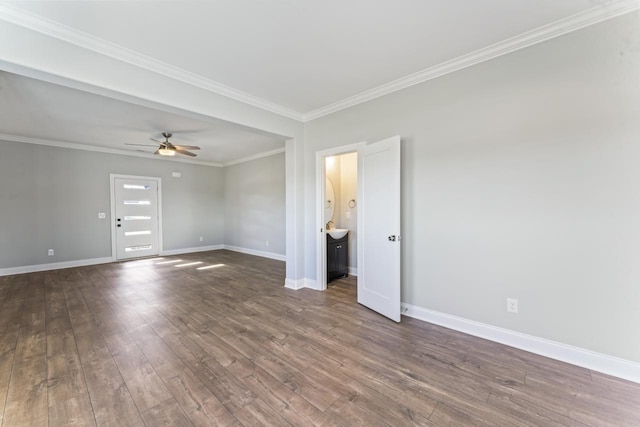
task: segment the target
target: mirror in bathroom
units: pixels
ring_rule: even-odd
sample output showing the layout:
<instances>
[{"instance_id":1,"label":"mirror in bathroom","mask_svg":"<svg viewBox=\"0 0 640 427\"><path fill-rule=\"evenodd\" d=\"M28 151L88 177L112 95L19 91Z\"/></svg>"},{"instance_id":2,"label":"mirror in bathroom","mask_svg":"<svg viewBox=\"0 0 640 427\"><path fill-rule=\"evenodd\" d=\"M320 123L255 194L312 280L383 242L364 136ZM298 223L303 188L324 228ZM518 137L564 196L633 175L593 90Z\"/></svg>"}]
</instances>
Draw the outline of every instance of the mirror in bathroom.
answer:
<instances>
[{"instance_id":1,"label":"mirror in bathroom","mask_svg":"<svg viewBox=\"0 0 640 427\"><path fill-rule=\"evenodd\" d=\"M325 212L324 219L325 225L329 221L333 220L335 201L334 189L331 182L327 177L325 185Z\"/></svg>"}]
</instances>

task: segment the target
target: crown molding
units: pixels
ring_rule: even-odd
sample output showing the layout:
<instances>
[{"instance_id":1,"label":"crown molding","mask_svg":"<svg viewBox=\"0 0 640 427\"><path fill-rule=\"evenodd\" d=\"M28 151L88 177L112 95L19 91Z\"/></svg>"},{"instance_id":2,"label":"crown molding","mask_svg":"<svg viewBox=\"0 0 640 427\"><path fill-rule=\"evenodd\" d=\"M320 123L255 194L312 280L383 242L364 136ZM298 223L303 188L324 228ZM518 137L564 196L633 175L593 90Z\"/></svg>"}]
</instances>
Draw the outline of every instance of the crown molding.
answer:
<instances>
[{"instance_id":1,"label":"crown molding","mask_svg":"<svg viewBox=\"0 0 640 427\"><path fill-rule=\"evenodd\" d=\"M445 62L436 65L339 101L304 114L302 118L304 123L333 113L371 100L442 76L501 56L572 32L627 13L640 9L640 0L615 0L535 29Z\"/></svg>"},{"instance_id":2,"label":"crown molding","mask_svg":"<svg viewBox=\"0 0 640 427\"><path fill-rule=\"evenodd\" d=\"M75 143L60 141L5 134L0 134L0 141L4 141L25 143L49 146L87 151L130 156L139 157L155 160L162 160L174 162L194 164L215 167L224 167L219 163L202 161L183 158L169 158L141 152L97 146Z\"/></svg>"},{"instance_id":3,"label":"crown molding","mask_svg":"<svg viewBox=\"0 0 640 427\"><path fill-rule=\"evenodd\" d=\"M249 94L156 59L65 25L5 4L0 4L0 19L49 36L141 68L191 85L267 111L302 122L302 114L289 108L280 105Z\"/></svg>"},{"instance_id":4,"label":"crown molding","mask_svg":"<svg viewBox=\"0 0 640 427\"><path fill-rule=\"evenodd\" d=\"M320 108L306 113L302 113L246 93L126 48L56 22L5 4L0 4L0 19L64 41L138 67L273 113L302 122L307 122L371 100L495 58L601 22L640 9L640 0L613 0L601 5L505 40L417 72Z\"/></svg>"},{"instance_id":5,"label":"crown molding","mask_svg":"<svg viewBox=\"0 0 640 427\"><path fill-rule=\"evenodd\" d=\"M277 149L257 154L239 159L224 163L222 166L226 167L262 158L267 157L285 152L285 148L283 147L278 149Z\"/></svg>"},{"instance_id":6,"label":"crown molding","mask_svg":"<svg viewBox=\"0 0 640 427\"><path fill-rule=\"evenodd\" d=\"M261 153L224 163L210 162L177 157L169 158L155 155L138 151L134 151L75 143L45 139L6 134L0 134L0 141L17 142L73 149L112 154L140 157L155 160L161 160L215 167L225 167L258 159L274 155L285 152L285 147Z\"/></svg>"}]
</instances>

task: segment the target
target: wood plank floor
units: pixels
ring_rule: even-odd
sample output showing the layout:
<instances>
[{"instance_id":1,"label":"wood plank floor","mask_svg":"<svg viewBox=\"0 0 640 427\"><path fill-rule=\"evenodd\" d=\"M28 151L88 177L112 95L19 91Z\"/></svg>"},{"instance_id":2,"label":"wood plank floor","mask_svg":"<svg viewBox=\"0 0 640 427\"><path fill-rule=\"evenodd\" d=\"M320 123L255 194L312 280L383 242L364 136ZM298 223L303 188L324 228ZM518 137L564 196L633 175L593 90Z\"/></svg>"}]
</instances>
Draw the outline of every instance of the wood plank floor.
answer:
<instances>
[{"instance_id":1,"label":"wood plank floor","mask_svg":"<svg viewBox=\"0 0 640 427\"><path fill-rule=\"evenodd\" d=\"M357 304L354 279L333 281L327 292L283 289L285 263L226 251L214 251L153 260L144 260L12 276L0 277L0 423L4 426L111 425L115 426L268 425L324 426L481 425L514 426L570 425L575 426L640 426L640 385L568 365L405 317L398 325ZM199 261L203 264L180 267L182 263ZM201 266L220 265L212 269L196 270Z\"/></svg>"}]
</instances>

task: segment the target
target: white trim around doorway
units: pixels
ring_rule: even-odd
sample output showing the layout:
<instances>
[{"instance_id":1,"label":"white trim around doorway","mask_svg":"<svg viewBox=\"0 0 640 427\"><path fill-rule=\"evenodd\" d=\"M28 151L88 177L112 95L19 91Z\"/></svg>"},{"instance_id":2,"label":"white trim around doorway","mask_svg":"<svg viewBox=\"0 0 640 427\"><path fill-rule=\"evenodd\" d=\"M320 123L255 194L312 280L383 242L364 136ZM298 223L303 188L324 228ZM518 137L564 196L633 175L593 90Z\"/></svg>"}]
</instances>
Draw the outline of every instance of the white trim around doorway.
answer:
<instances>
[{"instance_id":1,"label":"white trim around doorway","mask_svg":"<svg viewBox=\"0 0 640 427\"><path fill-rule=\"evenodd\" d=\"M304 286L319 290L326 290L327 286L326 268L326 233L324 221L324 198L325 190L326 170L324 166L324 161L326 157L337 156L354 152L359 153L360 150L367 145L366 141L359 142L316 152L316 175L315 179L316 187L316 268L316 275L315 286Z\"/></svg>"},{"instance_id":2,"label":"white trim around doorway","mask_svg":"<svg viewBox=\"0 0 640 427\"><path fill-rule=\"evenodd\" d=\"M157 200L158 208L158 255L163 254L163 246L162 211L162 194L161 183L162 181L160 177L152 177L118 174L110 174L110 197L111 219L111 245L112 249L111 254L112 261L117 261L116 233L115 222L116 215L115 196L115 179L134 179L155 181L157 185L158 196Z\"/></svg>"}]
</instances>

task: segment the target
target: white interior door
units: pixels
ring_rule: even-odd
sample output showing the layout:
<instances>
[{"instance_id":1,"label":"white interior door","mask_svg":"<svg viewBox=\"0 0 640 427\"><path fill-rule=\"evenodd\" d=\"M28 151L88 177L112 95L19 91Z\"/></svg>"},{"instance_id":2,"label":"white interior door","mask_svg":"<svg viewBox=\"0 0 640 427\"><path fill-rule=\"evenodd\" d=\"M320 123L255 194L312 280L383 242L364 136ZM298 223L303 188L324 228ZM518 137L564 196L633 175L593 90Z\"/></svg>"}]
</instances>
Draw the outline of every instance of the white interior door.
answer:
<instances>
[{"instance_id":1,"label":"white interior door","mask_svg":"<svg viewBox=\"0 0 640 427\"><path fill-rule=\"evenodd\" d=\"M121 259L159 255L159 226L158 203L158 183L155 179L114 178L114 184L115 222L116 258Z\"/></svg>"},{"instance_id":2,"label":"white interior door","mask_svg":"<svg viewBox=\"0 0 640 427\"><path fill-rule=\"evenodd\" d=\"M359 150L358 163L359 186L358 233L358 302L397 322L400 322L400 273L401 256L400 233L401 226L400 209L401 196L400 179L400 136L393 137L367 146Z\"/></svg>"}]
</instances>

